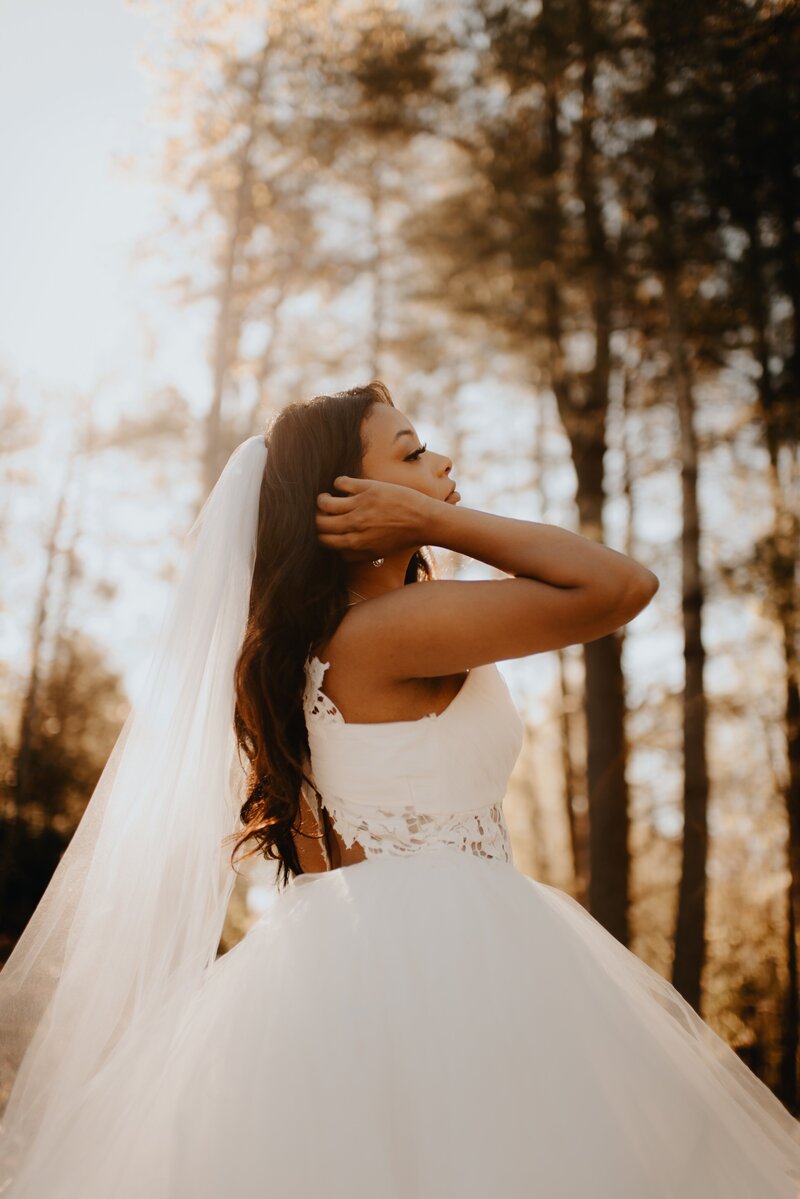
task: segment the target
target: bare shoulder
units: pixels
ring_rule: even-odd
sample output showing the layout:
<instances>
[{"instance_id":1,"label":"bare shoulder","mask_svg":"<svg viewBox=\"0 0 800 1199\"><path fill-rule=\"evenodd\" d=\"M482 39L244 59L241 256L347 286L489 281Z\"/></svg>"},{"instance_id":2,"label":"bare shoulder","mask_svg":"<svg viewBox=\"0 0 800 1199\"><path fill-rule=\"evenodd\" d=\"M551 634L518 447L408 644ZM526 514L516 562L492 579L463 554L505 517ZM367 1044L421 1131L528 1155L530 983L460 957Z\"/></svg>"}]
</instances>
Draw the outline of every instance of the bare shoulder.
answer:
<instances>
[{"instance_id":1,"label":"bare shoulder","mask_svg":"<svg viewBox=\"0 0 800 1199\"><path fill-rule=\"evenodd\" d=\"M529 621L527 586L533 581L510 578L489 581L429 580L409 584L350 607L320 656L331 663L328 675L333 675L336 663L347 662L352 676L368 680L375 687L390 689L413 681L434 683L451 678L459 679L474 666L514 655L497 630L519 620L520 603Z\"/></svg>"},{"instance_id":2,"label":"bare shoulder","mask_svg":"<svg viewBox=\"0 0 800 1199\"><path fill-rule=\"evenodd\" d=\"M430 688L433 680L447 689L445 680L462 675L474 666L523 657L597 639L629 620L647 602L637 593L623 603L609 599L588 586L555 586L533 578L508 576L489 580L429 580L411 583L351 607L327 646L332 664L347 661L349 674L390 691L416 680ZM344 686L342 670L333 675Z\"/></svg>"},{"instance_id":3,"label":"bare shoulder","mask_svg":"<svg viewBox=\"0 0 800 1199\"><path fill-rule=\"evenodd\" d=\"M353 605L345 615L333 635L317 649L316 656L328 665L322 684L325 695L334 703L347 723L371 723L415 720L444 710L460 688L466 676L460 673L449 676L398 676L386 669L383 655L373 652L375 627L374 618L369 619L366 636L363 612L371 605L383 605L384 596ZM391 637L392 627L387 613L383 636Z\"/></svg>"}]
</instances>

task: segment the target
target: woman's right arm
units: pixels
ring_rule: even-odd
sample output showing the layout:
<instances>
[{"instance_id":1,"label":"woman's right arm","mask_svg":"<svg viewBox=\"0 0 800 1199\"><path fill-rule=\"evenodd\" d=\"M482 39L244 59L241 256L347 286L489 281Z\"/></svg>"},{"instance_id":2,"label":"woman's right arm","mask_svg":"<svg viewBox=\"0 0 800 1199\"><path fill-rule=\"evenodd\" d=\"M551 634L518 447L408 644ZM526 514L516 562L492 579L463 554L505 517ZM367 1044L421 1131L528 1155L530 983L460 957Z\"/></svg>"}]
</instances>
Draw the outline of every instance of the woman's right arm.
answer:
<instances>
[{"instance_id":1,"label":"woman's right arm","mask_svg":"<svg viewBox=\"0 0 800 1199\"><path fill-rule=\"evenodd\" d=\"M506 517L451 504L419 494L411 506L419 515L413 543L440 546L481 561L514 577L482 581L437 580L399 588L354 607L350 620L336 634L353 638L352 650L372 656L372 667L388 678L427 677L451 674L485 663L526 656L600 638L630 621L648 604L659 587L657 576L635 560L588 538L553 525ZM357 549L357 538L347 544ZM371 544L364 530L365 545Z\"/></svg>"}]
</instances>

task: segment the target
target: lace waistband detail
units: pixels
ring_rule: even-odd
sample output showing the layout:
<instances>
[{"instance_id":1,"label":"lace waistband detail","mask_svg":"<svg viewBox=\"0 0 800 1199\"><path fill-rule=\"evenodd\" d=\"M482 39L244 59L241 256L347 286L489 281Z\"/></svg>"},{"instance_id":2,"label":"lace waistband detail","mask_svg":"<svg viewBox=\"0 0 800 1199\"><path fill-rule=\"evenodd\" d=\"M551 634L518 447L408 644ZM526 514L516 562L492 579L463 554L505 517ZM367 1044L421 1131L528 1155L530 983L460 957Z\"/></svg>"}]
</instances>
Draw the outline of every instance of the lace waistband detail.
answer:
<instances>
[{"instance_id":1,"label":"lace waistband detail","mask_svg":"<svg viewBox=\"0 0 800 1199\"><path fill-rule=\"evenodd\" d=\"M346 847L357 841L367 855L388 854L402 855L434 847L450 847L482 857L512 862L510 839L501 804L495 804L476 812L461 812L442 814L423 813L409 806L391 810L370 807L368 813L359 814L348 804L324 797L323 802Z\"/></svg>"}]
</instances>

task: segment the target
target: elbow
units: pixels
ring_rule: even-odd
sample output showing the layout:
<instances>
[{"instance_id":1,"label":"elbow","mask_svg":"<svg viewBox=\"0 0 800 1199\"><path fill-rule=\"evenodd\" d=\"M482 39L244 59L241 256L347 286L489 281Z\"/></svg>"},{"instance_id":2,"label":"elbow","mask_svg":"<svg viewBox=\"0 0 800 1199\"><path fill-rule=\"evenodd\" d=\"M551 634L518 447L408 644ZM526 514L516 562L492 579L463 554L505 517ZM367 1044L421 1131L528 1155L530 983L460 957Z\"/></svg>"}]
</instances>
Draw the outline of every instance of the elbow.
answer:
<instances>
[{"instance_id":1,"label":"elbow","mask_svg":"<svg viewBox=\"0 0 800 1199\"><path fill-rule=\"evenodd\" d=\"M636 570L627 581L620 604L623 614L620 624L627 624L632 620L651 602L659 588L660 584L659 578L646 567L636 564Z\"/></svg>"},{"instance_id":2,"label":"elbow","mask_svg":"<svg viewBox=\"0 0 800 1199\"><path fill-rule=\"evenodd\" d=\"M632 563L633 569L626 571L623 577L615 580L615 586L608 585L599 592L595 590L591 597L591 632L580 639L586 643L608 635L628 624L648 605L658 590L660 582L657 576L645 567Z\"/></svg>"},{"instance_id":3,"label":"elbow","mask_svg":"<svg viewBox=\"0 0 800 1199\"><path fill-rule=\"evenodd\" d=\"M643 606L645 606L652 600L659 589L660 585L660 581L657 575L646 567L640 566L640 570L642 577L642 585L646 596Z\"/></svg>"}]
</instances>

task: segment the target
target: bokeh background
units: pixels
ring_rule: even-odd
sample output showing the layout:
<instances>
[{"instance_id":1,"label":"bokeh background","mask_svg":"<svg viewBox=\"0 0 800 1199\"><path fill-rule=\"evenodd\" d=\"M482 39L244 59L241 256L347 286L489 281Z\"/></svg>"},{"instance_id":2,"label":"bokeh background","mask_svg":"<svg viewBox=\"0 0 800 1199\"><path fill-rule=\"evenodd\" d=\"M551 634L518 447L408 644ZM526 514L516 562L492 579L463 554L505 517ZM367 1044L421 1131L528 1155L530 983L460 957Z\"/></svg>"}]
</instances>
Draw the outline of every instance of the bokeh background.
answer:
<instances>
[{"instance_id":1,"label":"bokeh background","mask_svg":"<svg viewBox=\"0 0 800 1199\"><path fill-rule=\"evenodd\" d=\"M7 956L73 833L132 702L167 601L181 540L232 449L288 402L380 377L431 448L451 454L464 505L577 529L645 562L662 580L655 601L619 635L501 665L526 723L526 741L505 803L518 869L574 895L618 938L673 983L794 1112L798 1110L798 944L800 940L800 704L798 700L798 600L800 312L800 13L797 4L762 0L522 0L139 2L2 0L0 50L3 184L0 190L0 681L0 945ZM257 864L235 889L220 952L237 942L271 897ZM437 550L444 574L491 578L483 564Z\"/></svg>"}]
</instances>

